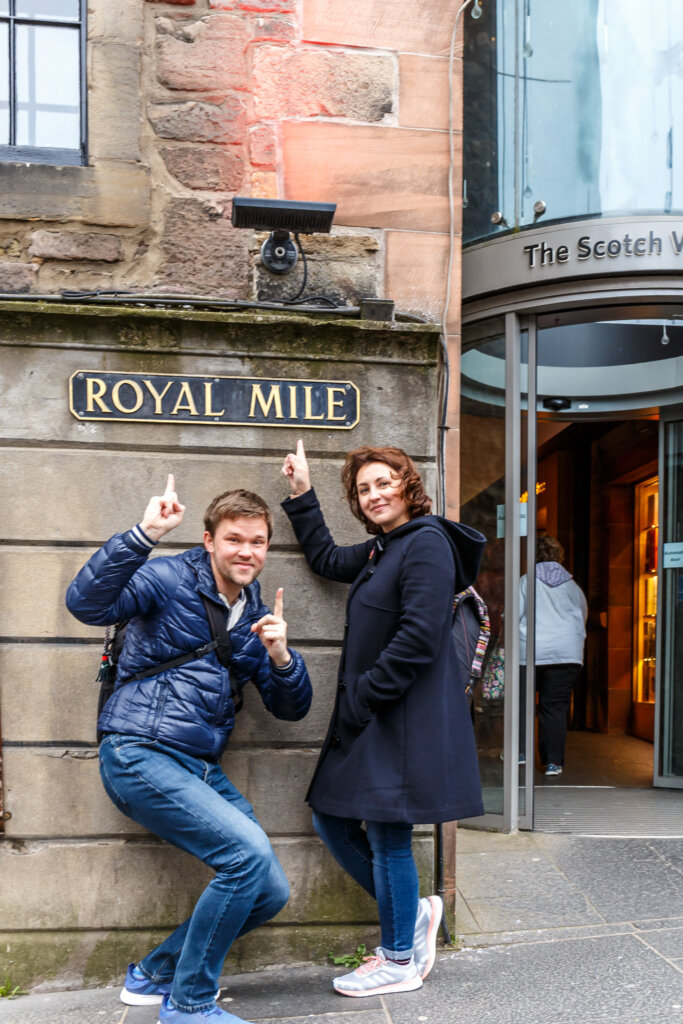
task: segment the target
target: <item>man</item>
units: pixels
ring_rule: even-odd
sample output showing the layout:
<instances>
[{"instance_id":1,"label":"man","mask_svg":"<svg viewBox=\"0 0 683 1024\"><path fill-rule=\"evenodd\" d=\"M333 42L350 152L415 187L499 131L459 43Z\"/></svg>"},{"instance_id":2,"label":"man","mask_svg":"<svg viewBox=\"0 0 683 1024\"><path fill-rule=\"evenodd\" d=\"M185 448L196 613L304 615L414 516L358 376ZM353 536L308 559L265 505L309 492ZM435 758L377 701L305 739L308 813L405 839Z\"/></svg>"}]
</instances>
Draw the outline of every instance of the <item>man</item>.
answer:
<instances>
[{"instance_id":1,"label":"man","mask_svg":"<svg viewBox=\"0 0 683 1024\"><path fill-rule=\"evenodd\" d=\"M289 893L286 877L250 805L221 771L220 760L234 723L234 696L252 679L266 707L279 719L299 720L311 706L311 684L302 657L287 647L282 588L277 591L273 614L262 603L256 578L263 568L272 534L272 512L259 496L243 490L228 491L214 499L205 513L203 545L171 557L147 558L158 541L182 522L185 507L179 503L172 474L163 495L151 498L139 525L114 537L90 558L67 589L67 607L79 620L91 624L109 624L129 620L117 671L116 687L99 718L101 779L108 794L122 812L167 841L196 856L216 871L189 918L137 965L129 967L120 999L128 1004L160 1003L161 1024L245 1024L216 1005L217 984L226 954L236 938L266 922L285 905ZM220 662L215 651L199 650L213 639L202 595L224 610L231 642L229 669Z\"/></svg>"}]
</instances>

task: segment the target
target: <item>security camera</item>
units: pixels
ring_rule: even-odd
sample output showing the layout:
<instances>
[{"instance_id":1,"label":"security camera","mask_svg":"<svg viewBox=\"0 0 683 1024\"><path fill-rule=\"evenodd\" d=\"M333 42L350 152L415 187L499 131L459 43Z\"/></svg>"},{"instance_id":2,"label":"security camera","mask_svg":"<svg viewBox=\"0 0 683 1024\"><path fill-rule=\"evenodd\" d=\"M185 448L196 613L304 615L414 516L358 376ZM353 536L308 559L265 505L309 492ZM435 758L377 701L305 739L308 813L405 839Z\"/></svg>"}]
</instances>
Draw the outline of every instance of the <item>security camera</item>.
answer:
<instances>
[{"instance_id":1,"label":"security camera","mask_svg":"<svg viewBox=\"0 0 683 1024\"><path fill-rule=\"evenodd\" d=\"M264 265L273 273L284 274L293 269L297 261L297 249L289 234L329 233L337 204L234 197L231 220L234 227L270 231L269 237L262 245L261 258Z\"/></svg>"}]
</instances>

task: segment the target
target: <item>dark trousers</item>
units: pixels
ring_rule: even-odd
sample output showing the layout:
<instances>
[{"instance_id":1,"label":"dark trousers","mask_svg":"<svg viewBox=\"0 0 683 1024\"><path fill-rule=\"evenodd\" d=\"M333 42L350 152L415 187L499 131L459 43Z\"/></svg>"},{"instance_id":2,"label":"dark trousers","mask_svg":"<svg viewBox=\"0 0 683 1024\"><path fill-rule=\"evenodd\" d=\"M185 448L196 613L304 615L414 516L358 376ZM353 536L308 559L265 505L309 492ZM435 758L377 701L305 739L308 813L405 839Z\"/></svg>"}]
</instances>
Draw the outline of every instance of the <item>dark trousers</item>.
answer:
<instances>
[{"instance_id":1,"label":"dark trousers","mask_svg":"<svg viewBox=\"0 0 683 1024\"><path fill-rule=\"evenodd\" d=\"M542 764L564 764L568 713L573 689L580 676L581 665L573 663L549 665L537 665L535 670L538 699L538 747L539 759ZM525 721L526 665L520 666L520 752L525 751Z\"/></svg>"}]
</instances>

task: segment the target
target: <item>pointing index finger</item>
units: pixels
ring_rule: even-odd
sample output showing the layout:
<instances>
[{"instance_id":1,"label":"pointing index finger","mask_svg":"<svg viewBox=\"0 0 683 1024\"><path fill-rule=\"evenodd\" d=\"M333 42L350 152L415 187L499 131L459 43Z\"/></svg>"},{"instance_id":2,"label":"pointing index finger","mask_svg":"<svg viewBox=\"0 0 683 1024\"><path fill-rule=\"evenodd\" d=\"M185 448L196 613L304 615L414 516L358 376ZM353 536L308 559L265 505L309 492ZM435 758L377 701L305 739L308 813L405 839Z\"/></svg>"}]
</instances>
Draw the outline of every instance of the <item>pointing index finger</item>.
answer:
<instances>
[{"instance_id":1,"label":"pointing index finger","mask_svg":"<svg viewBox=\"0 0 683 1024\"><path fill-rule=\"evenodd\" d=\"M278 588L276 594L274 606L273 611L274 616L281 618L283 617L283 588Z\"/></svg>"},{"instance_id":2,"label":"pointing index finger","mask_svg":"<svg viewBox=\"0 0 683 1024\"><path fill-rule=\"evenodd\" d=\"M302 438L297 440L297 449L296 453L299 458L305 459L305 452Z\"/></svg>"},{"instance_id":3,"label":"pointing index finger","mask_svg":"<svg viewBox=\"0 0 683 1024\"><path fill-rule=\"evenodd\" d=\"M164 497L168 498L173 493L175 493L175 485L174 474L168 474L166 488L164 493Z\"/></svg>"}]
</instances>

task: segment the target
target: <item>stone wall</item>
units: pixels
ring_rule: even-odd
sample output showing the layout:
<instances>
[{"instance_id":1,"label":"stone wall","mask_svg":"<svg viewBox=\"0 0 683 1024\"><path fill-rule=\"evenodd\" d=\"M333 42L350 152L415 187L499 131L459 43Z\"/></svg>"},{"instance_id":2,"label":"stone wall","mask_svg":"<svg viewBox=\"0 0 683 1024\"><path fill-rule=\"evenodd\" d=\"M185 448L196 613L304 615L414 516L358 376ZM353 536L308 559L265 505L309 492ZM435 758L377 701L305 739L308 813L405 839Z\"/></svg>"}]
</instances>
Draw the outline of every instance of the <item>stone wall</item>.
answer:
<instances>
[{"instance_id":1,"label":"stone wall","mask_svg":"<svg viewBox=\"0 0 683 1024\"><path fill-rule=\"evenodd\" d=\"M328 949L348 950L377 938L376 908L336 866L314 834L303 798L326 727L334 691L345 590L309 574L279 503L288 491L280 470L283 455L304 435L316 484L337 541L351 542L365 535L342 501L339 468L343 452L362 443L394 443L410 449L422 467L430 492L434 489L438 333L432 326L370 323L336 318L66 306L17 300L0 305L3 399L0 409L0 485L5 496L0 564L0 700L2 726L5 833L0 842L0 974L24 985L74 986L117 982L128 963L188 914L207 877L196 861L156 840L117 812L100 786L95 739L96 676L104 631L80 625L63 606L66 586L90 553L113 533L133 525L172 470L187 511L183 525L160 545L165 554L180 551L201 539L203 511L213 495L233 485L260 491L275 510L275 536L261 580L266 601L283 585L291 643L305 654L316 695L310 714L299 723L278 722L264 711L255 691L249 692L224 761L227 771L254 804L292 883L292 899L273 924L237 943L227 967L248 969L281 962L326 961ZM68 381L77 370L231 375L354 382L360 390L360 422L351 430L124 422L80 421L69 410ZM415 843L426 889L432 886L433 848L431 831L422 829Z\"/></svg>"},{"instance_id":2,"label":"stone wall","mask_svg":"<svg viewBox=\"0 0 683 1024\"><path fill-rule=\"evenodd\" d=\"M333 235L303 239L311 245L310 295L322 291L350 305L366 295L388 296L404 311L440 321L445 301L449 227L448 57L455 9L447 0L393 0L118 0L90 0L88 27L89 167L0 164L0 292L54 293L64 289L170 290L231 298L284 298L299 289L301 267L282 279L260 269L259 240L230 226L231 202L234 194L338 203ZM453 335L458 331L460 204L456 197L454 227L456 243L449 322ZM455 193L459 193L461 140L460 52L457 48L454 121Z\"/></svg>"}]
</instances>

